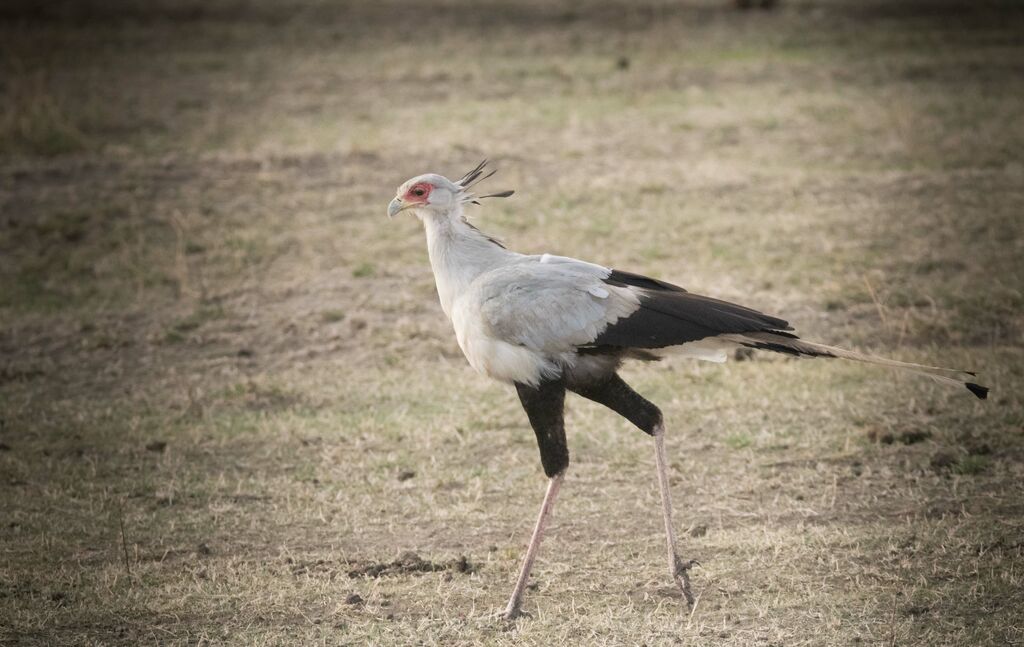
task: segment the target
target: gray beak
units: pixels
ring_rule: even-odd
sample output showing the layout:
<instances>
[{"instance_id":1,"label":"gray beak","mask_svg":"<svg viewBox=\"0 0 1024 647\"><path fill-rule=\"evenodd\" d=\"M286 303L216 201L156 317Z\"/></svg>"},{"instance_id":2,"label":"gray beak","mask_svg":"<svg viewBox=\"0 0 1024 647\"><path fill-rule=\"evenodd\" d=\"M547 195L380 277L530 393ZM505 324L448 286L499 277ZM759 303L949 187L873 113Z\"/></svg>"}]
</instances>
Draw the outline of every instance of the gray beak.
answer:
<instances>
[{"instance_id":1,"label":"gray beak","mask_svg":"<svg viewBox=\"0 0 1024 647\"><path fill-rule=\"evenodd\" d=\"M396 197L390 203L388 207L388 214L389 218L392 218L404 208L404 206L400 198Z\"/></svg>"}]
</instances>

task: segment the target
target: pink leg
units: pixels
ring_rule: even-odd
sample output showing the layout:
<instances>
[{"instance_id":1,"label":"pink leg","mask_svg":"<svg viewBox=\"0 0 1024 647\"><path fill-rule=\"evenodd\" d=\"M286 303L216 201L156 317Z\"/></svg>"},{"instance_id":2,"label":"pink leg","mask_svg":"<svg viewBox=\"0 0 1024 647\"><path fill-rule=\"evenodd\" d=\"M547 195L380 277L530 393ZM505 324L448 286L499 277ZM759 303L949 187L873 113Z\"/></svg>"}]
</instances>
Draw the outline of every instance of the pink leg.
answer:
<instances>
[{"instance_id":1,"label":"pink leg","mask_svg":"<svg viewBox=\"0 0 1024 647\"><path fill-rule=\"evenodd\" d=\"M564 476L564 471L550 478L547 490L540 511L520 572L518 579L505 611L502 615L507 619L514 619L521 615L521 607L522 599L528 580L543 534L545 527L553 509L554 503Z\"/></svg>"},{"instance_id":2,"label":"pink leg","mask_svg":"<svg viewBox=\"0 0 1024 647\"><path fill-rule=\"evenodd\" d=\"M668 469L664 446L664 426L659 424L654 431L656 465L661 497L667 542L670 573L686 600L688 607L692 608L695 600L691 590L688 570L699 563L695 560L683 561L678 555L674 528L672 522L672 509L668 477Z\"/></svg>"}]
</instances>

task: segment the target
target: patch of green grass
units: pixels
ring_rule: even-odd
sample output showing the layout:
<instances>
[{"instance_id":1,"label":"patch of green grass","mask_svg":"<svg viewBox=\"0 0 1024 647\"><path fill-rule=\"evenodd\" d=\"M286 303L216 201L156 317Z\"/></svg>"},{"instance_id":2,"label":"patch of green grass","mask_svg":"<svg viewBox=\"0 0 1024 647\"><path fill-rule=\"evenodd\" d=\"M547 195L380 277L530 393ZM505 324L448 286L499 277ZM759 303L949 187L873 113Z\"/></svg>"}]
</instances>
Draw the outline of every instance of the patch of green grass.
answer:
<instances>
[{"instance_id":1,"label":"patch of green grass","mask_svg":"<svg viewBox=\"0 0 1024 647\"><path fill-rule=\"evenodd\" d=\"M179 319L170 325L164 334L164 341L168 343L179 343L185 341L190 334L200 329L204 324L224 318L226 314L221 304L206 303L201 305L186 317Z\"/></svg>"},{"instance_id":2,"label":"patch of green grass","mask_svg":"<svg viewBox=\"0 0 1024 647\"><path fill-rule=\"evenodd\" d=\"M753 443L753 437L746 433L735 433L725 437L725 442L727 446L735 450L740 450L750 447Z\"/></svg>"},{"instance_id":3,"label":"patch of green grass","mask_svg":"<svg viewBox=\"0 0 1024 647\"><path fill-rule=\"evenodd\" d=\"M977 475L982 473L989 469L990 461L988 457L977 455L969 455L960 459L954 467L954 471L960 474L967 475Z\"/></svg>"},{"instance_id":4,"label":"patch of green grass","mask_svg":"<svg viewBox=\"0 0 1024 647\"><path fill-rule=\"evenodd\" d=\"M16 78L10 78L13 89L8 89L7 101L0 103L0 154L25 154L52 157L85 150L90 142L69 115L69 111L43 89L35 85L28 89L19 87Z\"/></svg>"},{"instance_id":5,"label":"patch of green grass","mask_svg":"<svg viewBox=\"0 0 1024 647\"><path fill-rule=\"evenodd\" d=\"M377 270L374 264L368 262L364 262L357 265L352 271L352 276L355 278L366 278L373 277L376 273Z\"/></svg>"}]
</instances>

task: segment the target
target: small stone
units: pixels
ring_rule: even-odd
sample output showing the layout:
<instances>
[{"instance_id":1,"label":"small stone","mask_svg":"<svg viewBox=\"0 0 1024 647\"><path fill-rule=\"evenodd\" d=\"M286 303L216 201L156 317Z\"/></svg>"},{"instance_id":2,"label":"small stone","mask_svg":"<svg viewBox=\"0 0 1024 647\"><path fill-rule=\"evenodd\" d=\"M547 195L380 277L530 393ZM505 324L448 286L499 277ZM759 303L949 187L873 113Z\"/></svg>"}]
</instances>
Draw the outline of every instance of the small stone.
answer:
<instances>
[{"instance_id":1,"label":"small stone","mask_svg":"<svg viewBox=\"0 0 1024 647\"><path fill-rule=\"evenodd\" d=\"M955 455L947 451L939 451L934 454L930 460L930 464L933 469L940 470L950 468L958 463L958 460Z\"/></svg>"},{"instance_id":2,"label":"small stone","mask_svg":"<svg viewBox=\"0 0 1024 647\"><path fill-rule=\"evenodd\" d=\"M145 446L146 450L157 453L163 453L167 447L167 442L158 440L149 443Z\"/></svg>"},{"instance_id":3,"label":"small stone","mask_svg":"<svg viewBox=\"0 0 1024 647\"><path fill-rule=\"evenodd\" d=\"M411 470L401 470L397 475L397 480L401 482L414 478L416 476L416 472Z\"/></svg>"},{"instance_id":4,"label":"small stone","mask_svg":"<svg viewBox=\"0 0 1024 647\"><path fill-rule=\"evenodd\" d=\"M350 593L345 599L345 604L353 606L361 606L365 603L362 597L356 593Z\"/></svg>"},{"instance_id":5,"label":"small stone","mask_svg":"<svg viewBox=\"0 0 1024 647\"><path fill-rule=\"evenodd\" d=\"M871 442L885 444L892 444L895 439L893 433L882 429L872 428L867 431L867 437Z\"/></svg>"},{"instance_id":6,"label":"small stone","mask_svg":"<svg viewBox=\"0 0 1024 647\"><path fill-rule=\"evenodd\" d=\"M976 456L990 455L993 451L991 446L986 443L968 445L967 449L969 454Z\"/></svg>"},{"instance_id":7,"label":"small stone","mask_svg":"<svg viewBox=\"0 0 1024 647\"><path fill-rule=\"evenodd\" d=\"M459 573L469 573L473 572L473 568L467 557L463 555L453 562L453 570Z\"/></svg>"},{"instance_id":8,"label":"small stone","mask_svg":"<svg viewBox=\"0 0 1024 647\"><path fill-rule=\"evenodd\" d=\"M902 444L909 445L923 442L931 437L931 433L927 431L905 431L900 434L899 439Z\"/></svg>"}]
</instances>

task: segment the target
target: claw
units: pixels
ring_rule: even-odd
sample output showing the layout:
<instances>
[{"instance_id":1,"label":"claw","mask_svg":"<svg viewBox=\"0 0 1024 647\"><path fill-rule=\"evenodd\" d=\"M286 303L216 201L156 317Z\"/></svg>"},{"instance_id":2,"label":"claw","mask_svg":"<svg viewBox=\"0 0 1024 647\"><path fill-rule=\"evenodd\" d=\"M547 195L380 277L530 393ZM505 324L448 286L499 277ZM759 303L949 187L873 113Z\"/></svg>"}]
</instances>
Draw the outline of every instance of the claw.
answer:
<instances>
[{"instance_id":1,"label":"claw","mask_svg":"<svg viewBox=\"0 0 1024 647\"><path fill-rule=\"evenodd\" d=\"M688 572L694 565L699 566L700 564L697 560L693 559L684 562L676 556L675 563L672 575L677 585L680 589L687 603L688 608L692 610L695 604L695 599L692 593Z\"/></svg>"},{"instance_id":2,"label":"claw","mask_svg":"<svg viewBox=\"0 0 1024 647\"><path fill-rule=\"evenodd\" d=\"M532 617L530 613L526 612L521 609L507 609L497 614L496 615L496 619L503 621L511 622L516 620L521 617L531 618Z\"/></svg>"}]
</instances>

